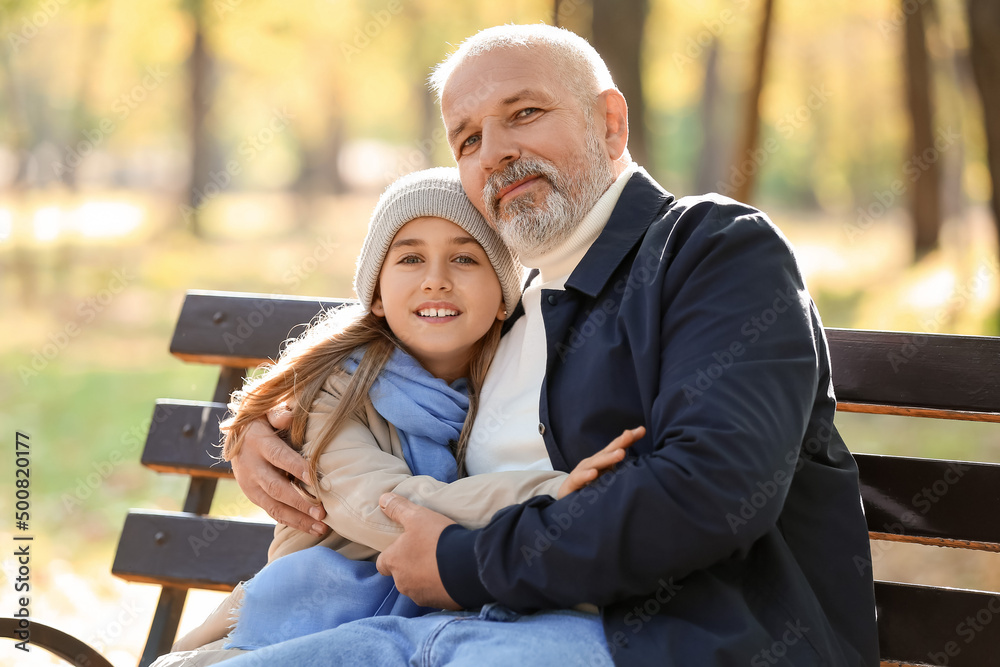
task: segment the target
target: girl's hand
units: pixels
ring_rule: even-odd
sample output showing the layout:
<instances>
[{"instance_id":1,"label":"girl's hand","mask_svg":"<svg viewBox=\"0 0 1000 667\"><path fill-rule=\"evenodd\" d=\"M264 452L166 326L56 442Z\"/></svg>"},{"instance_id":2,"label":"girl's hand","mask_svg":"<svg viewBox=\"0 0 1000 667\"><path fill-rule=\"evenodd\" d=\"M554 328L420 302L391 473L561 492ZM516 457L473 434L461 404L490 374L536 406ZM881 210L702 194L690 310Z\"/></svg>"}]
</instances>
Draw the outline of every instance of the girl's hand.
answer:
<instances>
[{"instance_id":1,"label":"girl's hand","mask_svg":"<svg viewBox=\"0 0 1000 667\"><path fill-rule=\"evenodd\" d=\"M582 488L623 460L625 456L625 450L645 435L645 426L640 426L625 431L604 448L595 454L581 461L569 474L560 487L557 499L561 499L567 495Z\"/></svg>"}]
</instances>

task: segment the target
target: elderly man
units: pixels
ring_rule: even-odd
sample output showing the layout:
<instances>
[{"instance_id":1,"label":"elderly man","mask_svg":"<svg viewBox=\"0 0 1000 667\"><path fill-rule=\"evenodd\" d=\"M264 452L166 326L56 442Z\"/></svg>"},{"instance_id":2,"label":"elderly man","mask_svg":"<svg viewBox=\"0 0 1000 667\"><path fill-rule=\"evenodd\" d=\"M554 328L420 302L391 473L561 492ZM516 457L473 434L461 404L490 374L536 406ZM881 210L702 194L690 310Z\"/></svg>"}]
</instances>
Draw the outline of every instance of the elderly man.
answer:
<instances>
[{"instance_id":1,"label":"elderly man","mask_svg":"<svg viewBox=\"0 0 1000 667\"><path fill-rule=\"evenodd\" d=\"M570 469L628 427L643 423L648 431L619 469L559 502L545 495L500 511L484 529L471 530L391 493L382 500L382 509L406 531L378 560L379 571L394 576L399 589L422 604L464 610L411 619L369 618L237 658L284 664L350 664L501 664L736 665L877 665L873 585L867 567L869 550L854 461L832 423L835 408L827 346L819 317L804 285L788 243L761 212L717 195L676 200L629 160L627 107L600 57L584 40L565 31L541 25L491 28L467 40L434 74L449 141L467 194L533 272L489 373L466 462L471 473L523 468ZM309 530L312 524L271 465L302 475L304 466L261 424L259 438L233 462L241 487L277 519Z\"/></svg>"}]
</instances>

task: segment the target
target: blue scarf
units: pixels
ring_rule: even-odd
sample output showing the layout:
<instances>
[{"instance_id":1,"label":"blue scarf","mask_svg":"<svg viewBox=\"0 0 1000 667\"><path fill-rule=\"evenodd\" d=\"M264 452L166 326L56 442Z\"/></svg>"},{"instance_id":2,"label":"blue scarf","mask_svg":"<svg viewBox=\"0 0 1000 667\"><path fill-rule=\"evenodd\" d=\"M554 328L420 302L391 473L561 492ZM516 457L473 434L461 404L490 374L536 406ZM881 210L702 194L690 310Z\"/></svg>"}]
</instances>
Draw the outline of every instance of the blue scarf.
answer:
<instances>
[{"instance_id":1,"label":"blue scarf","mask_svg":"<svg viewBox=\"0 0 1000 667\"><path fill-rule=\"evenodd\" d=\"M318 546L284 556L268 564L244 586L244 598L234 629L225 648L255 649L331 628L357 619L382 615L417 616L436 610L420 606L396 590L393 580L378 573L374 561L353 561L326 547ZM395 427L400 438L405 461L414 475L428 475L449 484L457 478L457 465L448 443L458 439L468 411L467 385L463 378L450 385L431 375L410 355L397 348L374 383L369 395L377 412ZM364 350L357 350L343 365L349 373L355 372Z\"/></svg>"}]
</instances>

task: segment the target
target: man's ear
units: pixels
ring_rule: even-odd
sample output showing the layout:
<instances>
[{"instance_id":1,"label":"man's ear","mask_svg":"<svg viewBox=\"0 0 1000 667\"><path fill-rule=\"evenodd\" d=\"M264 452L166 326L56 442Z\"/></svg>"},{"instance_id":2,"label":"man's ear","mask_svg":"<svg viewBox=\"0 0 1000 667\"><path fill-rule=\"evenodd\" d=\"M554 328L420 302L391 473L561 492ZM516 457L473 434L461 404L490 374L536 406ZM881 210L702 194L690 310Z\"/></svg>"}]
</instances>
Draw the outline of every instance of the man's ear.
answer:
<instances>
[{"instance_id":1,"label":"man's ear","mask_svg":"<svg viewBox=\"0 0 1000 667\"><path fill-rule=\"evenodd\" d=\"M617 160L623 155L627 147L628 133L628 111L625 97L616 89L612 88L602 92L598 97L598 112L603 114L605 122L605 139L609 156L612 161Z\"/></svg>"},{"instance_id":2,"label":"man's ear","mask_svg":"<svg viewBox=\"0 0 1000 667\"><path fill-rule=\"evenodd\" d=\"M384 307L382 301L380 297L376 297L372 302L371 311L374 314L379 317L385 317L385 312Z\"/></svg>"}]
</instances>

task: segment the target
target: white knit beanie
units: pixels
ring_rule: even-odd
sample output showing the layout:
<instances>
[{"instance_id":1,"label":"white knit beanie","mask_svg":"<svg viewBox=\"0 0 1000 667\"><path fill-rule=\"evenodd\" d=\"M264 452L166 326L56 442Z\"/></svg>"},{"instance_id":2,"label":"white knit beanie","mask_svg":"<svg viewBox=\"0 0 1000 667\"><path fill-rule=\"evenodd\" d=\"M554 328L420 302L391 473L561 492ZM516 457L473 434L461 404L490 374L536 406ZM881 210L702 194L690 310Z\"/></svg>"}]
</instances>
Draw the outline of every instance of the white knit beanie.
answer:
<instances>
[{"instance_id":1,"label":"white knit beanie","mask_svg":"<svg viewBox=\"0 0 1000 667\"><path fill-rule=\"evenodd\" d=\"M354 279L354 289L365 308L370 309L379 274L389 246L399 229L409 221L422 217L438 217L453 222L467 232L482 246L499 279L507 314L512 313L520 297L522 267L499 237L469 200L462 187L457 167L439 167L412 173L398 179L384 191L374 209L357 263Z\"/></svg>"}]
</instances>

